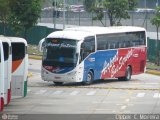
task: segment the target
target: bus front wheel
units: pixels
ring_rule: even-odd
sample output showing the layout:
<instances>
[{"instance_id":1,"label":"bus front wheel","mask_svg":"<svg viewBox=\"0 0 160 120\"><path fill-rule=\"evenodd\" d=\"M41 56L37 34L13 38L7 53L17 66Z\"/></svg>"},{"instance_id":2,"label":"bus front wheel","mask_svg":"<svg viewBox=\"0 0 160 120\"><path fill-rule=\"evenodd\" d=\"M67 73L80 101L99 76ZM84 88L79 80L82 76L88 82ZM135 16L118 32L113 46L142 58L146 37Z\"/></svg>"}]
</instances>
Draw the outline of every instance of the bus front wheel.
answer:
<instances>
[{"instance_id":1,"label":"bus front wheel","mask_svg":"<svg viewBox=\"0 0 160 120\"><path fill-rule=\"evenodd\" d=\"M83 82L84 85L88 85L92 84L93 80L93 73L90 71L87 75L87 80Z\"/></svg>"},{"instance_id":2,"label":"bus front wheel","mask_svg":"<svg viewBox=\"0 0 160 120\"><path fill-rule=\"evenodd\" d=\"M132 71L130 66L128 66L126 70L125 75L124 77L119 77L118 80L123 81L129 81L131 79Z\"/></svg>"}]
</instances>

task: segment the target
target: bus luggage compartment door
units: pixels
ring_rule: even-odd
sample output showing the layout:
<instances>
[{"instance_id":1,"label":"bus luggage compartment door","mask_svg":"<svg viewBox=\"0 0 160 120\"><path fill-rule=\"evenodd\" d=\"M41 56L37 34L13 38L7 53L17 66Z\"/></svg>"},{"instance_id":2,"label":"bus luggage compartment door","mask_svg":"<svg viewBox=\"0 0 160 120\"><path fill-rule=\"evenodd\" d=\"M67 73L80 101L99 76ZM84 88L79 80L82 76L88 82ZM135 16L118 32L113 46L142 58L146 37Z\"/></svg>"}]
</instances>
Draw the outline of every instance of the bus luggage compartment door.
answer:
<instances>
[{"instance_id":1,"label":"bus luggage compartment door","mask_svg":"<svg viewBox=\"0 0 160 120\"><path fill-rule=\"evenodd\" d=\"M12 76L11 87L11 95L17 97L23 97L24 95L23 96L24 90L24 81L22 76L14 76L13 78Z\"/></svg>"}]
</instances>

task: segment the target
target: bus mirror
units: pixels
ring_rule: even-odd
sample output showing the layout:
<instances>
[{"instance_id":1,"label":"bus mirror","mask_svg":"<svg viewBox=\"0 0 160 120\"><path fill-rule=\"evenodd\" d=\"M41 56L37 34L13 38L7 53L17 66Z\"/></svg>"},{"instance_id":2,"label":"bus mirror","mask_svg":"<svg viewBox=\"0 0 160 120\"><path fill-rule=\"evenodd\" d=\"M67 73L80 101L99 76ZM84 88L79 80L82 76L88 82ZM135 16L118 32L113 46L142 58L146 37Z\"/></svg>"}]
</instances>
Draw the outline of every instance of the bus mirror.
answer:
<instances>
[{"instance_id":1,"label":"bus mirror","mask_svg":"<svg viewBox=\"0 0 160 120\"><path fill-rule=\"evenodd\" d=\"M39 52L43 52L45 39L44 37L43 39L41 39L38 46Z\"/></svg>"}]
</instances>

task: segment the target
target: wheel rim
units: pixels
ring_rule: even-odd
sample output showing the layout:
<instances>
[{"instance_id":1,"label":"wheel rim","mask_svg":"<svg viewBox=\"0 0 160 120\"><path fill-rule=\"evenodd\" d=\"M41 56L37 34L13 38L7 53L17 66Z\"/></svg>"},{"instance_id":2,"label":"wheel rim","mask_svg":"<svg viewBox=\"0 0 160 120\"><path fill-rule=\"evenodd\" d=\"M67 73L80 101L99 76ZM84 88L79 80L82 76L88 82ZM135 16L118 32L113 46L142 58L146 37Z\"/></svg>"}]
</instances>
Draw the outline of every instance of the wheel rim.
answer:
<instances>
[{"instance_id":1,"label":"wheel rim","mask_svg":"<svg viewBox=\"0 0 160 120\"><path fill-rule=\"evenodd\" d=\"M89 73L87 77L87 82L90 82L92 79L92 77L90 73Z\"/></svg>"},{"instance_id":2,"label":"wheel rim","mask_svg":"<svg viewBox=\"0 0 160 120\"><path fill-rule=\"evenodd\" d=\"M126 75L127 80L130 80L131 78L131 69L129 67L127 71L127 77Z\"/></svg>"}]
</instances>

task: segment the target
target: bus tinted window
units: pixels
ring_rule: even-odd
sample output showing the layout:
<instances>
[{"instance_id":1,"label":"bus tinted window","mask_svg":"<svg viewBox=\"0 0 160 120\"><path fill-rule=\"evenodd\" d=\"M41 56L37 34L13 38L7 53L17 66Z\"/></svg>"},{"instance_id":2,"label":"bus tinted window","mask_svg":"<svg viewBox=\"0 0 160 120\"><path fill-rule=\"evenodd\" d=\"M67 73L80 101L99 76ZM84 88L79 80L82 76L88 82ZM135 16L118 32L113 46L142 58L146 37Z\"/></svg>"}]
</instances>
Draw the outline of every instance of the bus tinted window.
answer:
<instances>
[{"instance_id":1,"label":"bus tinted window","mask_svg":"<svg viewBox=\"0 0 160 120\"><path fill-rule=\"evenodd\" d=\"M56 67L74 67L77 63L77 56L76 52L77 42L78 41L71 39L55 38L48 38L46 42L46 46L44 50L43 61L43 65L48 65Z\"/></svg>"},{"instance_id":2,"label":"bus tinted window","mask_svg":"<svg viewBox=\"0 0 160 120\"><path fill-rule=\"evenodd\" d=\"M122 41L120 40L121 38L119 37L122 37L118 35L120 34L107 34L105 35L101 35L97 36L97 49L99 50L112 49L119 48L119 44L121 44L118 42ZM122 38L123 41L125 39Z\"/></svg>"},{"instance_id":3,"label":"bus tinted window","mask_svg":"<svg viewBox=\"0 0 160 120\"><path fill-rule=\"evenodd\" d=\"M143 31L141 32L136 32L122 33L112 34L98 35L97 38L97 50L115 49L119 48L134 47L142 45L146 45L146 43L145 32Z\"/></svg>"},{"instance_id":4,"label":"bus tinted window","mask_svg":"<svg viewBox=\"0 0 160 120\"><path fill-rule=\"evenodd\" d=\"M9 47L8 43L4 42L3 43L4 56L4 60L6 61L9 57Z\"/></svg>"},{"instance_id":5,"label":"bus tinted window","mask_svg":"<svg viewBox=\"0 0 160 120\"><path fill-rule=\"evenodd\" d=\"M13 43L11 44L12 46L12 57L13 61L23 59L25 56L25 50L26 52L25 48L25 44L23 43Z\"/></svg>"},{"instance_id":6,"label":"bus tinted window","mask_svg":"<svg viewBox=\"0 0 160 120\"><path fill-rule=\"evenodd\" d=\"M85 59L90 53L95 52L95 37L89 37L85 38L85 39L81 46L81 60Z\"/></svg>"}]
</instances>

